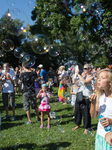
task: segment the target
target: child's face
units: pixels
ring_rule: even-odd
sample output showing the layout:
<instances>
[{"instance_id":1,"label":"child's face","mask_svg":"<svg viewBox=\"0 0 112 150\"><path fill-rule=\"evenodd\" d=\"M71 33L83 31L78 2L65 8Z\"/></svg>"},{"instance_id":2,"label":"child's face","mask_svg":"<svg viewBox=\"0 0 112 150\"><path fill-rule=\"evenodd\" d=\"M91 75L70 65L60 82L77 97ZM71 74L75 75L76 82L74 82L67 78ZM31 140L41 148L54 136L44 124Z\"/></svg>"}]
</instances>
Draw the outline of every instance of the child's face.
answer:
<instances>
[{"instance_id":1,"label":"child's face","mask_svg":"<svg viewBox=\"0 0 112 150\"><path fill-rule=\"evenodd\" d=\"M97 81L97 87L100 89L104 90L109 88L109 83L110 83L108 75L106 71L104 71L100 73L98 78Z\"/></svg>"},{"instance_id":2,"label":"child's face","mask_svg":"<svg viewBox=\"0 0 112 150\"><path fill-rule=\"evenodd\" d=\"M9 67L5 64L4 64L3 68L5 71L9 71Z\"/></svg>"},{"instance_id":3,"label":"child's face","mask_svg":"<svg viewBox=\"0 0 112 150\"><path fill-rule=\"evenodd\" d=\"M47 91L47 87L45 86L43 86L42 89L43 92L46 92Z\"/></svg>"}]
</instances>

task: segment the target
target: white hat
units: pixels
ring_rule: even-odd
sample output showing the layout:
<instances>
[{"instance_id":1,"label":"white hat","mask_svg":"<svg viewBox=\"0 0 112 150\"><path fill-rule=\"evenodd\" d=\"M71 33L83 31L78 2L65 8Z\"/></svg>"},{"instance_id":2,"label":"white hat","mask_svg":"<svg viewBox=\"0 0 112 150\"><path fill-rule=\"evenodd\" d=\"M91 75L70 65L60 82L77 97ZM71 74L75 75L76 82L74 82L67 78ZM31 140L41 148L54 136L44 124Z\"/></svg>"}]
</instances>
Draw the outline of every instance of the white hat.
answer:
<instances>
[{"instance_id":1,"label":"white hat","mask_svg":"<svg viewBox=\"0 0 112 150\"><path fill-rule=\"evenodd\" d=\"M37 67L42 68L43 68L43 65L41 64Z\"/></svg>"}]
</instances>

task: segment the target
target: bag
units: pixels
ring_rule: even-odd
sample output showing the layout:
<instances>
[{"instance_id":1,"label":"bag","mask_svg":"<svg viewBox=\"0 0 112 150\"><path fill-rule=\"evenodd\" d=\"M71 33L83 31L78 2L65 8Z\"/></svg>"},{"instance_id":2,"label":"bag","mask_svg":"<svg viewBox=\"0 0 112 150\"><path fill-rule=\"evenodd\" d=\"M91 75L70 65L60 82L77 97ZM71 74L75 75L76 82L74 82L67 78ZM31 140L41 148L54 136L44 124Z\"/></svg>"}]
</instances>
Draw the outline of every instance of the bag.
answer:
<instances>
[{"instance_id":1,"label":"bag","mask_svg":"<svg viewBox=\"0 0 112 150\"><path fill-rule=\"evenodd\" d=\"M78 92L76 96L76 102L79 103L83 102L83 95L82 91L80 92Z\"/></svg>"}]
</instances>

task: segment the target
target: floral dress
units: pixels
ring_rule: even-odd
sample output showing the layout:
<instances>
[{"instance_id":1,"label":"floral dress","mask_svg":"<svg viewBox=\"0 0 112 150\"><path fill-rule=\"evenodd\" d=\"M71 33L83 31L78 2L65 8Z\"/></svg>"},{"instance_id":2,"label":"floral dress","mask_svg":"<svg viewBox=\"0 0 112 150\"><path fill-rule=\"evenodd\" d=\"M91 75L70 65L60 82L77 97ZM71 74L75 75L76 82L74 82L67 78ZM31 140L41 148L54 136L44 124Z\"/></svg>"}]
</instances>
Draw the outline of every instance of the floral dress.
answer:
<instances>
[{"instance_id":1,"label":"floral dress","mask_svg":"<svg viewBox=\"0 0 112 150\"><path fill-rule=\"evenodd\" d=\"M46 96L42 96L45 94L43 93L41 93L41 103L39 107L39 110L42 111L50 111L51 109L49 103L49 97L48 99L49 93L47 91Z\"/></svg>"}]
</instances>

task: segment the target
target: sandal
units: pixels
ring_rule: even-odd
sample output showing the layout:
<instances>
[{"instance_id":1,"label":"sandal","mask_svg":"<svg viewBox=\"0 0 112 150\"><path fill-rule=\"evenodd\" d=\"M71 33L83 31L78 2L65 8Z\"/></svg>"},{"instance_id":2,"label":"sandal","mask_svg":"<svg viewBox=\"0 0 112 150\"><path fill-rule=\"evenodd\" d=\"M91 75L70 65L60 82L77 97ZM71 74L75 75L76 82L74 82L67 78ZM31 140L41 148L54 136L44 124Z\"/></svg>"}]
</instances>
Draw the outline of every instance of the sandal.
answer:
<instances>
[{"instance_id":1,"label":"sandal","mask_svg":"<svg viewBox=\"0 0 112 150\"><path fill-rule=\"evenodd\" d=\"M50 129L50 125L48 125L47 128Z\"/></svg>"},{"instance_id":2,"label":"sandal","mask_svg":"<svg viewBox=\"0 0 112 150\"><path fill-rule=\"evenodd\" d=\"M43 123L41 126L40 124L40 128L43 128L44 127Z\"/></svg>"}]
</instances>

